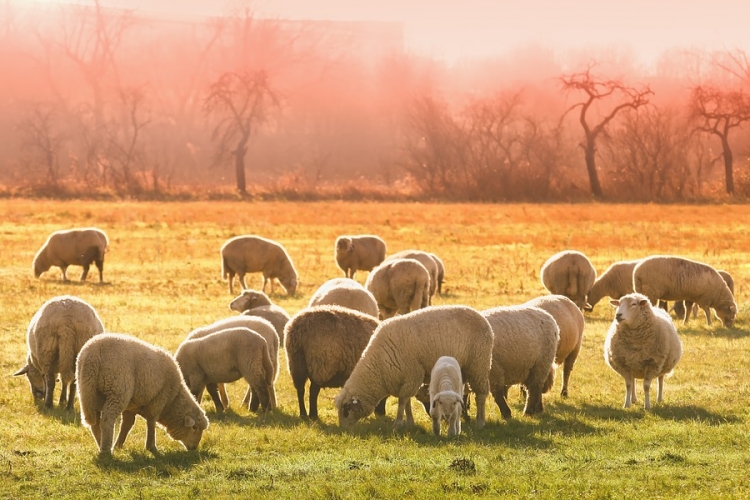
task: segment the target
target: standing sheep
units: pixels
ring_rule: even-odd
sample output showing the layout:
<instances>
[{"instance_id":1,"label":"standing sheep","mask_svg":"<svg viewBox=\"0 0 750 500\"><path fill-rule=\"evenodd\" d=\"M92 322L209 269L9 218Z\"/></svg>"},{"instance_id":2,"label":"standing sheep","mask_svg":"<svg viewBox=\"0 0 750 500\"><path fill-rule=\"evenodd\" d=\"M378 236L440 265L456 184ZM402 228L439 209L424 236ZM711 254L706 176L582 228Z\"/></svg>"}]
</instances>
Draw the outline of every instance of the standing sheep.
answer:
<instances>
[{"instance_id":1,"label":"standing sheep","mask_svg":"<svg viewBox=\"0 0 750 500\"><path fill-rule=\"evenodd\" d=\"M596 304L604 297L607 296L613 299L618 299L623 296L634 292L633 285L633 270L640 260L631 260L627 261L619 261L614 263L600 276L596 280L589 290L586 302L587 303L586 310L591 311Z\"/></svg>"},{"instance_id":2,"label":"standing sheep","mask_svg":"<svg viewBox=\"0 0 750 500\"><path fill-rule=\"evenodd\" d=\"M654 305L658 299L666 301L682 301L696 303L705 311L707 324L711 326L711 307L715 310L716 315L726 327L732 327L737 313L737 307L732 293L727 284L718 272L710 265L677 256L658 255L645 258L634 268L633 279L635 291L648 297ZM687 313L684 318L685 323L690 318Z\"/></svg>"},{"instance_id":3,"label":"standing sheep","mask_svg":"<svg viewBox=\"0 0 750 500\"><path fill-rule=\"evenodd\" d=\"M378 306L374 295L357 282L349 278L334 278L324 283L313 295L309 302L308 307L313 307L319 305L337 305L359 311L374 317L378 318Z\"/></svg>"},{"instance_id":4,"label":"standing sheep","mask_svg":"<svg viewBox=\"0 0 750 500\"><path fill-rule=\"evenodd\" d=\"M387 319L398 313L403 314L429 306L430 275L421 263L413 259L395 259L386 261L371 272L365 284L366 289L372 293L377 302L380 319Z\"/></svg>"},{"instance_id":5,"label":"standing sheep","mask_svg":"<svg viewBox=\"0 0 750 500\"><path fill-rule=\"evenodd\" d=\"M335 259L339 268L344 271L347 278L354 279L355 273L359 270L370 271L375 267L381 264L385 258L386 252L386 244L380 237L373 235L358 235L346 236L342 235L337 238L335 244Z\"/></svg>"},{"instance_id":6,"label":"standing sheep","mask_svg":"<svg viewBox=\"0 0 750 500\"><path fill-rule=\"evenodd\" d=\"M559 328L560 338L557 347L555 358L555 365L564 365L563 372L563 380L561 392L561 397L567 397L569 378L581 348L584 329L584 317L580 309L567 297L560 295L549 295L533 299L523 304L528 306L537 307L546 311L552 315Z\"/></svg>"},{"instance_id":7,"label":"standing sheep","mask_svg":"<svg viewBox=\"0 0 750 500\"><path fill-rule=\"evenodd\" d=\"M254 235L245 235L228 239L221 248L223 278L228 280L230 293L233 294L233 280L236 273L243 290L247 288L244 278L246 273L263 272L263 287L261 291L265 292L267 282L271 281L271 291L273 295L274 285L274 278L278 279L290 297L295 294L298 281L298 275L286 250L277 242Z\"/></svg>"},{"instance_id":8,"label":"standing sheep","mask_svg":"<svg viewBox=\"0 0 750 500\"><path fill-rule=\"evenodd\" d=\"M658 378L658 393L657 402L663 402L664 377L670 374L682 356L682 345L673 322L667 313L661 309L652 307L647 297L637 292L609 302L617 308L615 319L609 329L604 345L604 357L607 364L624 378L626 387L625 408L636 402L635 389L635 378L643 379L645 409L650 409L650 385L653 378Z\"/></svg>"},{"instance_id":9,"label":"standing sheep","mask_svg":"<svg viewBox=\"0 0 750 500\"><path fill-rule=\"evenodd\" d=\"M692 310L693 318L697 318L698 312L698 306L692 302L676 301L671 309L674 311L678 319L683 319L683 321L687 321L686 317ZM726 271L721 270L716 270L724 280L731 292L734 298L735 288L733 277Z\"/></svg>"},{"instance_id":10,"label":"standing sheep","mask_svg":"<svg viewBox=\"0 0 750 500\"><path fill-rule=\"evenodd\" d=\"M550 257L543 265L540 272L542 283L549 293L563 295L571 299L580 309L587 309L586 297L596 278L596 272L590 261L583 253L576 251L562 251Z\"/></svg>"},{"instance_id":11,"label":"standing sheep","mask_svg":"<svg viewBox=\"0 0 750 500\"><path fill-rule=\"evenodd\" d=\"M524 305L520 306L498 307L480 312L489 322L494 333L494 343L492 351L492 366L489 377L490 389L503 417L507 419L511 417L511 411L507 403L508 388L512 385L523 384L527 394L524 415L532 415L543 411L542 394L548 392L554 384L555 368L553 364L560 335L558 326L551 314L539 308Z\"/></svg>"},{"instance_id":12,"label":"standing sheep","mask_svg":"<svg viewBox=\"0 0 750 500\"><path fill-rule=\"evenodd\" d=\"M67 410L73 409L76 388L75 377L75 368L76 358L85 343L93 336L104 332L103 324L93 307L86 302L76 297L66 295L53 298L44 303L33 317L27 330L27 340L28 352L26 365L13 375L17 376L26 374L34 396L43 395L46 408L52 407L54 389L57 375L59 372L62 386L59 404L63 405L67 401Z\"/></svg>"},{"instance_id":13,"label":"standing sheep","mask_svg":"<svg viewBox=\"0 0 750 500\"><path fill-rule=\"evenodd\" d=\"M448 436L452 437L461 433L461 416L464 408L463 397L463 384L460 365L455 358L448 356L443 356L438 359L431 372L429 389L430 405L430 415L432 419L432 427L434 435L440 435L442 420L448 420Z\"/></svg>"},{"instance_id":14,"label":"standing sheep","mask_svg":"<svg viewBox=\"0 0 750 500\"><path fill-rule=\"evenodd\" d=\"M172 438L179 441L189 450L195 450L209 424L204 412L190 393L174 358L166 351L130 336L115 334L101 334L90 339L82 348L77 360L78 393L81 407L81 418L85 426L90 429L103 456L111 455L115 422L118 416L122 415L120 430L115 446L121 448L138 414L147 421L146 448L154 454L159 454L155 442L155 423L163 425Z\"/></svg>"},{"instance_id":15,"label":"standing sheep","mask_svg":"<svg viewBox=\"0 0 750 500\"><path fill-rule=\"evenodd\" d=\"M439 306L418 311L384 321L379 325L350 376L335 399L340 426L349 426L372 413L376 404L389 395L398 396L398 411L395 426L403 425L405 411L407 425L413 425L410 398L416 394L423 383L428 383L431 371L440 356L453 356L462 368L462 376L476 395L477 416L476 428L481 429L485 423L485 402L490 389L489 378L493 349L493 332L486 319L474 309L464 306Z\"/></svg>"},{"instance_id":16,"label":"standing sheep","mask_svg":"<svg viewBox=\"0 0 750 500\"><path fill-rule=\"evenodd\" d=\"M99 270L99 283L103 284L103 272L104 258L108 245L108 237L101 229L91 227L57 231L51 234L34 257L33 264L34 275L37 279L52 266L60 267L62 274L62 281L69 281L66 274L67 268L71 265L79 265L83 267L83 271L80 277L80 281L85 281L92 261Z\"/></svg>"},{"instance_id":17,"label":"standing sheep","mask_svg":"<svg viewBox=\"0 0 750 500\"><path fill-rule=\"evenodd\" d=\"M308 417L304 401L305 385L310 379L309 418L314 420L318 418L317 402L320 389L326 387L342 387L354 368L378 325L378 321L371 316L354 310L332 305L323 305L302 310L291 319L286 328L286 353L289 371L297 393L300 415L301 419ZM384 400L381 413L384 413Z\"/></svg>"},{"instance_id":18,"label":"standing sheep","mask_svg":"<svg viewBox=\"0 0 750 500\"><path fill-rule=\"evenodd\" d=\"M437 274L436 278L437 284L437 294L442 296L442 285L444 281L445 267L443 262L437 255L433 253L427 254L432 257L435 262L437 266Z\"/></svg>"},{"instance_id":19,"label":"standing sheep","mask_svg":"<svg viewBox=\"0 0 750 500\"><path fill-rule=\"evenodd\" d=\"M410 249L412 250L404 250L391 255L384 261L387 262L399 259L412 259L421 263L428 272L430 278L429 293L429 300L428 305L431 305L431 298L435 295L438 286L439 268L436 260L433 255L423 251Z\"/></svg>"},{"instance_id":20,"label":"standing sheep","mask_svg":"<svg viewBox=\"0 0 750 500\"><path fill-rule=\"evenodd\" d=\"M224 407L218 392L217 384L234 382L242 377L252 388L253 394L259 397L263 413L276 407L274 384L274 368L270 358L266 341L261 335L247 328L230 328L196 339L182 341L175 354L175 358L182 372L188 388L200 403L203 390L207 389L215 405L217 412L224 412Z\"/></svg>"},{"instance_id":21,"label":"standing sheep","mask_svg":"<svg viewBox=\"0 0 750 500\"><path fill-rule=\"evenodd\" d=\"M260 291L247 289L229 303L229 308L244 315L261 317L271 322L276 330L281 345L284 345L284 329L291 316L282 308L271 301L270 298Z\"/></svg>"}]
</instances>

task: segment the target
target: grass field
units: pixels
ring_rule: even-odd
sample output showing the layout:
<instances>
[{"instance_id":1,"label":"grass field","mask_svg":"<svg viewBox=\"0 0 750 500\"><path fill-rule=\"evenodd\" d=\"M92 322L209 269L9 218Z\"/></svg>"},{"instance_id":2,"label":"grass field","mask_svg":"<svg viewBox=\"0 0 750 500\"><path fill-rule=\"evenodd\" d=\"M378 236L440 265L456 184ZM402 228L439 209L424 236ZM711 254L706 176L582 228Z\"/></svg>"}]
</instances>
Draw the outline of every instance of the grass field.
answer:
<instances>
[{"instance_id":1,"label":"grass field","mask_svg":"<svg viewBox=\"0 0 750 500\"><path fill-rule=\"evenodd\" d=\"M0 371L0 498L233 498L238 497L375 498L452 496L562 498L703 498L750 497L747 471L750 466L750 368L749 290L750 206L557 205L479 205L358 203L243 203L223 202L155 203L2 200L0 204ZM144 449L145 423L139 418L123 449L115 451L113 460L99 461L93 436L80 424L80 416L55 407L49 411L34 404L26 380L9 376L25 361L25 331L31 317L45 300L61 294L76 294L96 307L108 331L129 333L173 351L190 329L233 314L227 307L231 297L220 275L219 247L229 236L252 233L263 235L285 244L301 276L297 297L273 296L291 315L300 310L320 283L340 275L333 258L333 243L338 234L375 233L386 239L390 252L414 247L437 253L446 264L446 293L435 304L465 304L478 308L520 303L543 293L538 270L550 255L564 249L578 249L589 256L600 274L611 262L659 253L681 254L729 271L735 278L739 313L735 328L726 329L716 320L710 329L702 317L686 326L678 324L685 351L673 377L666 381L665 402L646 413L641 407L622 409L625 383L603 363L602 344L614 310L604 300L588 315L583 348L571 378L570 398L559 397L560 378L545 399L545 414L533 418L523 417L519 391L511 390L514 419L503 421L493 400L488 400L488 425L477 433L470 424L457 439L433 436L427 415L415 405L416 428L394 432L395 402L389 401L387 417L363 419L349 432L339 430L333 404L336 389L323 389L320 400L320 423L301 422L283 351L277 391L280 408L263 418L238 407L245 383L229 385L232 409L217 416L209 397L202 402L211 423L197 452L187 452L158 428L156 440L162 454L156 458ZM105 264L105 286L76 282L80 268L69 269L70 284L61 283L56 267L36 280L31 271L32 257L52 230L92 224L104 229L112 240ZM248 281L258 288L262 278L253 274Z\"/></svg>"}]
</instances>

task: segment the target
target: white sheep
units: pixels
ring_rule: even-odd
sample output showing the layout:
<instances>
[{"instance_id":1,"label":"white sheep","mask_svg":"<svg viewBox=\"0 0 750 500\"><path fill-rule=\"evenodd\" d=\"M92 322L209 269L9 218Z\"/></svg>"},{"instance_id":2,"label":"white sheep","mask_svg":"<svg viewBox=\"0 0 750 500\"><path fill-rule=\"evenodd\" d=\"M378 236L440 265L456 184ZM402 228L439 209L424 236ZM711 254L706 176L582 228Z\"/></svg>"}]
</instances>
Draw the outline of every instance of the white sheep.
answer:
<instances>
[{"instance_id":1,"label":"white sheep","mask_svg":"<svg viewBox=\"0 0 750 500\"><path fill-rule=\"evenodd\" d=\"M284 345L284 329L287 323L290 319L290 315L281 307L273 303L268 296L261 291L246 289L238 296L233 299L229 305L230 309L245 315L261 317L271 322L275 328L281 344Z\"/></svg>"},{"instance_id":2,"label":"white sheep","mask_svg":"<svg viewBox=\"0 0 750 500\"><path fill-rule=\"evenodd\" d=\"M711 326L711 307L715 310L716 315L726 327L732 327L738 310L733 295L726 282L714 268L707 264L677 256L655 255L644 259L635 266L633 273L634 290L648 297L654 305L660 299L666 301L684 301L698 304L705 312L707 324ZM685 323L690 318L688 313L684 318Z\"/></svg>"},{"instance_id":3,"label":"white sheep","mask_svg":"<svg viewBox=\"0 0 750 500\"><path fill-rule=\"evenodd\" d=\"M430 278L429 293L429 298L428 305L431 305L432 296L434 296L438 288L439 266L435 258L432 254L420 250L410 249L398 252L387 257L384 262L403 259L413 259L421 263L428 272Z\"/></svg>"},{"instance_id":4,"label":"white sheep","mask_svg":"<svg viewBox=\"0 0 750 500\"><path fill-rule=\"evenodd\" d=\"M267 320L262 317L243 315L219 320L209 325L195 329L187 335L186 340L201 338L220 331L238 327L247 328L261 335L266 341L269 354L274 371L274 384L278 375L279 368L278 366L279 338L273 325ZM257 411L260 400L256 397L252 397L252 390L249 385L242 403L243 406L249 406L251 411ZM221 401L225 410L230 405L224 384L220 383L217 387Z\"/></svg>"},{"instance_id":5,"label":"white sheep","mask_svg":"<svg viewBox=\"0 0 750 500\"><path fill-rule=\"evenodd\" d=\"M54 389L57 375L59 372L62 386L59 404L63 405L67 400L67 410L73 409L76 388L75 379L75 367L76 357L85 343L93 336L104 332L103 324L93 307L81 299L67 295L53 298L44 303L32 318L27 331L27 343L28 351L26 365L13 375L17 376L26 374L30 384L32 393L36 397L43 397L47 408L52 406Z\"/></svg>"},{"instance_id":6,"label":"white sheep","mask_svg":"<svg viewBox=\"0 0 750 500\"><path fill-rule=\"evenodd\" d=\"M181 343L175 354L175 358L182 372L188 387L199 403L203 392L207 388L218 412L223 412L224 408L218 392L217 384L234 382L242 377L252 388L253 394L258 396L263 413L276 407L274 383L274 368L270 358L266 341L261 335L247 328L229 328L197 339L186 340Z\"/></svg>"},{"instance_id":7,"label":"white sheep","mask_svg":"<svg viewBox=\"0 0 750 500\"><path fill-rule=\"evenodd\" d=\"M380 237L373 235L342 235L337 238L334 247L334 254L338 267L345 272L345 277L353 279L355 274L358 270L369 271L382 263L385 257L387 248L385 243Z\"/></svg>"},{"instance_id":8,"label":"white sheep","mask_svg":"<svg viewBox=\"0 0 750 500\"><path fill-rule=\"evenodd\" d=\"M461 367L455 358L448 356L441 356L435 364L431 372L429 388L430 406L430 415L432 419L433 434L440 435L442 420L448 420L448 436L452 437L461 433L461 416L464 408L463 393L464 386L461 374Z\"/></svg>"},{"instance_id":9,"label":"white sheep","mask_svg":"<svg viewBox=\"0 0 750 500\"><path fill-rule=\"evenodd\" d=\"M247 288L244 278L246 273L262 272L263 278L263 287L261 291L265 292L267 282L271 281L271 294L274 290L274 279L278 279L290 297L295 294L298 282L298 275L287 252L282 245L274 241L254 235L242 235L227 240L221 248L223 278L228 280L230 293L233 294L233 280L236 273L243 290Z\"/></svg>"},{"instance_id":10,"label":"white sheep","mask_svg":"<svg viewBox=\"0 0 750 500\"><path fill-rule=\"evenodd\" d=\"M563 379L561 393L561 397L567 397L569 380L573 368L581 348L585 323L583 314L573 301L562 295L547 295L530 300L523 305L537 307L546 311L552 315L559 328L560 338L557 347L555 358L555 365L563 365Z\"/></svg>"},{"instance_id":11,"label":"white sheep","mask_svg":"<svg viewBox=\"0 0 750 500\"><path fill-rule=\"evenodd\" d=\"M378 305L380 319L387 319L398 313L403 314L429 306L430 277L426 268L419 262L413 259L393 259L384 262L370 273L365 284L365 288L372 293L376 300Z\"/></svg>"},{"instance_id":12,"label":"white sheep","mask_svg":"<svg viewBox=\"0 0 750 500\"><path fill-rule=\"evenodd\" d=\"M101 229L90 227L56 231L50 235L35 256L33 262L34 275L37 279L52 266L60 267L62 274L62 280L68 281L66 273L69 265L79 265L83 267L83 271L80 277L80 281L85 281L92 261L99 270L99 284L103 283L103 273L104 257L108 247L108 237Z\"/></svg>"},{"instance_id":13,"label":"white sheep","mask_svg":"<svg viewBox=\"0 0 750 500\"><path fill-rule=\"evenodd\" d=\"M485 405L489 389L489 374L492 358L493 332L486 319L474 309L464 306L438 306L424 309L384 321L379 325L350 376L335 399L340 426L348 426L372 413L376 404L389 395L398 396L398 411L395 426L403 425L405 411L407 425L413 425L410 401L424 383L428 383L431 371L440 356L453 356L462 368L462 376L476 395L477 416L476 428L481 429L485 423Z\"/></svg>"},{"instance_id":14,"label":"white sheep","mask_svg":"<svg viewBox=\"0 0 750 500\"><path fill-rule=\"evenodd\" d=\"M522 384L527 394L524 415L533 415L543 411L542 394L547 392L554 385L555 369L554 362L559 336L559 328L553 317L547 312L539 308L525 305L519 306L497 307L480 312L491 325L494 335L492 354L492 366L489 377L490 389L503 417L507 419L511 417L511 411L507 403L508 388L512 385Z\"/></svg>"},{"instance_id":15,"label":"white sheep","mask_svg":"<svg viewBox=\"0 0 750 500\"><path fill-rule=\"evenodd\" d=\"M634 292L633 285L633 271L639 260L618 261L609 266L595 281L589 290L586 301L587 305L586 310L590 311L603 297L607 296L613 299L618 299L623 296Z\"/></svg>"},{"instance_id":16,"label":"white sheep","mask_svg":"<svg viewBox=\"0 0 750 500\"><path fill-rule=\"evenodd\" d=\"M179 441L189 450L195 450L209 424L204 412L190 393L175 360L167 351L130 336L106 333L92 337L82 348L77 359L77 379L82 422L90 429L102 456L111 455L115 421L122 414L122 420L118 437L115 446L121 448L138 414L147 421L146 448L154 454L158 453L155 442L155 423L161 424L172 438Z\"/></svg>"},{"instance_id":17,"label":"white sheep","mask_svg":"<svg viewBox=\"0 0 750 500\"><path fill-rule=\"evenodd\" d=\"M304 418L308 417L304 402L305 388L308 378L310 382L309 407L309 418L314 420L318 418L317 400L321 387L342 387L360 358L378 324L377 318L354 310L333 305L323 305L302 310L294 316L287 325L285 334L288 369L297 393L300 417ZM385 399L375 413L385 414Z\"/></svg>"},{"instance_id":18,"label":"white sheep","mask_svg":"<svg viewBox=\"0 0 750 500\"><path fill-rule=\"evenodd\" d=\"M625 408L636 402L635 387L635 378L643 379L644 395L644 406L647 410L651 408L650 395L650 385L653 378L658 378L658 393L657 402L663 402L664 377L671 374L682 355L682 345L673 322L666 311L652 306L646 296L639 293L633 293L609 302L617 308L615 318L610 327L604 345L604 357L607 364L624 378L626 387Z\"/></svg>"},{"instance_id":19,"label":"white sheep","mask_svg":"<svg viewBox=\"0 0 750 500\"><path fill-rule=\"evenodd\" d=\"M359 311L377 318L379 313L377 302L373 294L356 281L349 278L334 278L321 285L311 298L307 307L313 307L319 305L337 305Z\"/></svg>"},{"instance_id":20,"label":"white sheep","mask_svg":"<svg viewBox=\"0 0 750 500\"><path fill-rule=\"evenodd\" d=\"M542 283L549 293L563 295L571 299L581 310L590 308L586 303L586 298L589 291L596 279L596 271L588 258L583 253L576 251L562 251L550 257L543 265L540 272Z\"/></svg>"},{"instance_id":21,"label":"white sheep","mask_svg":"<svg viewBox=\"0 0 750 500\"><path fill-rule=\"evenodd\" d=\"M678 319L683 319L683 321L687 321L686 315L688 315L692 311L693 318L697 318L699 307L692 302L676 301L670 311L674 311ZM731 292L734 298L735 286L733 277L727 271L721 270L716 270L724 280Z\"/></svg>"}]
</instances>

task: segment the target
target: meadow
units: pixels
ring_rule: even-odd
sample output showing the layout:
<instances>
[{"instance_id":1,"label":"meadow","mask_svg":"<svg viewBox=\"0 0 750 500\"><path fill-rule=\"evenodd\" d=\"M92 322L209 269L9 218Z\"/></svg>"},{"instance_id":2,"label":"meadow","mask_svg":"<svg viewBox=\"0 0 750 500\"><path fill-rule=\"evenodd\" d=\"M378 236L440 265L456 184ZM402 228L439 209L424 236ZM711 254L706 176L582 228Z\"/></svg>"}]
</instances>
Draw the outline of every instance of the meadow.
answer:
<instances>
[{"instance_id":1,"label":"meadow","mask_svg":"<svg viewBox=\"0 0 750 500\"><path fill-rule=\"evenodd\" d=\"M7 200L0 201L0 393L0 498L235 498L272 497L339 498L447 497L568 498L719 498L750 496L746 473L750 465L750 386L747 382L750 354L749 283L750 207L738 205L680 206L584 204L516 205L317 202L187 202L183 203ZM444 293L434 304L465 304L479 309L522 302L546 292L539 281L539 268L552 253L571 248L587 253L600 274L614 261L661 253L681 254L726 270L734 275L739 313L734 329L724 328L717 319L709 328L702 316L679 328L685 355L666 384L665 401L646 413L641 405L623 410L624 382L603 362L602 345L614 311L605 299L587 314L583 348L572 374L568 399L559 397L561 375L545 398L545 412L537 417L524 417L518 389L511 389L512 420L503 420L493 399L488 400L488 424L481 432L468 423L456 440L432 435L427 414L414 404L416 427L394 431L395 401L390 399L386 417L368 417L346 432L339 429L333 401L338 389L323 389L319 402L320 422L299 420L296 396L283 359L277 389L279 409L262 417L239 406L246 384L230 384L231 409L218 415L208 397L202 403L211 423L197 452L187 452L158 428L156 438L161 454L155 457L144 449L145 422L139 418L123 449L115 451L112 459L100 460L91 433L81 425L78 413L35 405L25 378L9 376L25 362L25 332L31 317L45 300L61 294L77 295L96 307L108 331L127 333L174 351L191 329L230 315L228 286L220 277L219 247L227 238L240 234L259 234L283 243L301 275L296 298L277 293L271 298L292 315L304 307L315 289L327 279L343 275L333 260L333 242L339 234L376 233L385 239L391 252L414 247L437 253L447 266ZM104 229L111 239L101 287L94 268L87 283L78 283L79 268L69 268L70 283L61 283L56 267L37 280L30 269L33 256L52 230L90 224ZM259 275L251 275L248 284L256 288L263 282Z\"/></svg>"}]
</instances>

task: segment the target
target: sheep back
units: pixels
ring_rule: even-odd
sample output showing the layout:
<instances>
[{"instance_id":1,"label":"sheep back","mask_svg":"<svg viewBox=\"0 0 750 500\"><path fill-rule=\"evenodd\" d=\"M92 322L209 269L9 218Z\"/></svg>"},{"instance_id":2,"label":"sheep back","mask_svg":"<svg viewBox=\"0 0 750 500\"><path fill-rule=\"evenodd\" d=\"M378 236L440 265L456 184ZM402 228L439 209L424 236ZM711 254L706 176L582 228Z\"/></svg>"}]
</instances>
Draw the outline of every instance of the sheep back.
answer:
<instances>
[{"instance_id":1,"label":"sheep back","mask_svg":"<svg viewBox=\"0 0 750 500\"><path fill-rule=\"evenodd\" d=\"M374 295L357 282L349 278L336 278L328 281L321 285L311 298L307 307L312 307L320 305L337 305L359 311L374 317L378 318L378 306Z\"/></svg>"},{"instance_id":2,"label":"sheep back","mask_svg":"<svg viewBox=\"0 0 750 500\"><path fill-rule=\"evenodd\" d=\"M563 295L571 299L581 309L587 308L586 297L596 278L596 271L588 258L583 253L576 251L562 251L550 257L543 265L540 272L542 283L549 293Z\"/></svg>"},{"instance_id":3,"label":"sheep back","mask_svg":"<svg viewBox=\"0 0 750 500\"><path fill-rule=\"evenodd\" d=\"M244 282L244 275L248 273L261 272L264 278L263 291L268 280L278 279L290 297L295 294L298 280L298 275L287 252L281 244L272 240L253 235L242 235L227 240L221 248L222 264L222 276L230 282L230 293L232 293L232 283L234 274L238 275L243 289L247 288Z\"/></svg>"},{"instance_id":4,"label":"sheep back","mask_svg":"<svg viewBox=\"0 0 750 500\"><path fill-rule=\"evenodd\" d=\"M101 283L103 279L103 263L108 244L108 238L105 232L94 227L55 231L50 235L34 257L33 264L34 275L37 279L53 265L62 269L63 279L67 280L66 270L69 265L79 265L85 267L80 280L85 281L91 263L94 262L99 270Z\"/></svg>"},{"instance_id":5,"label":"sheep back","mask_svg":"<svg viewBox=\"0 0 750 500\"><path fill-rule=\"evenodd\" d=\"M378 305L380 319L390 318L398 313L403 314L425 307L429 304L430 277L428 271L419 261L412 259L389 259L373 270L368 277L364 287L373 294Z\"/></svg>"},{"instance_id":6,"label":"sheep back","mask_svg":"<svg viewBox=\"0 0 750 500\"><path fill-rule=\"evenodd\" d=\"M428 272L430 278L429 295L430 298L435 295L437 290L439 271L439 267L433 254L418 250L410 249L397 252L387 257L386 261L401 259L413 259L421 263Z\"/></svg>"},{"instance_id":7,"label":"sheep back","mask_svg":"<svg viewBox=\"0 0 750 500\"><path fill-rule=\"evenodd\" d=\"M335 259L339 268L344 272L347 278L353 278L357 270L370 271L375 267L381 264L385 258L387 248L385 243L380 237L373 235L342 235L337 238L334 247Z\"/></svg>"}]
</instances>

